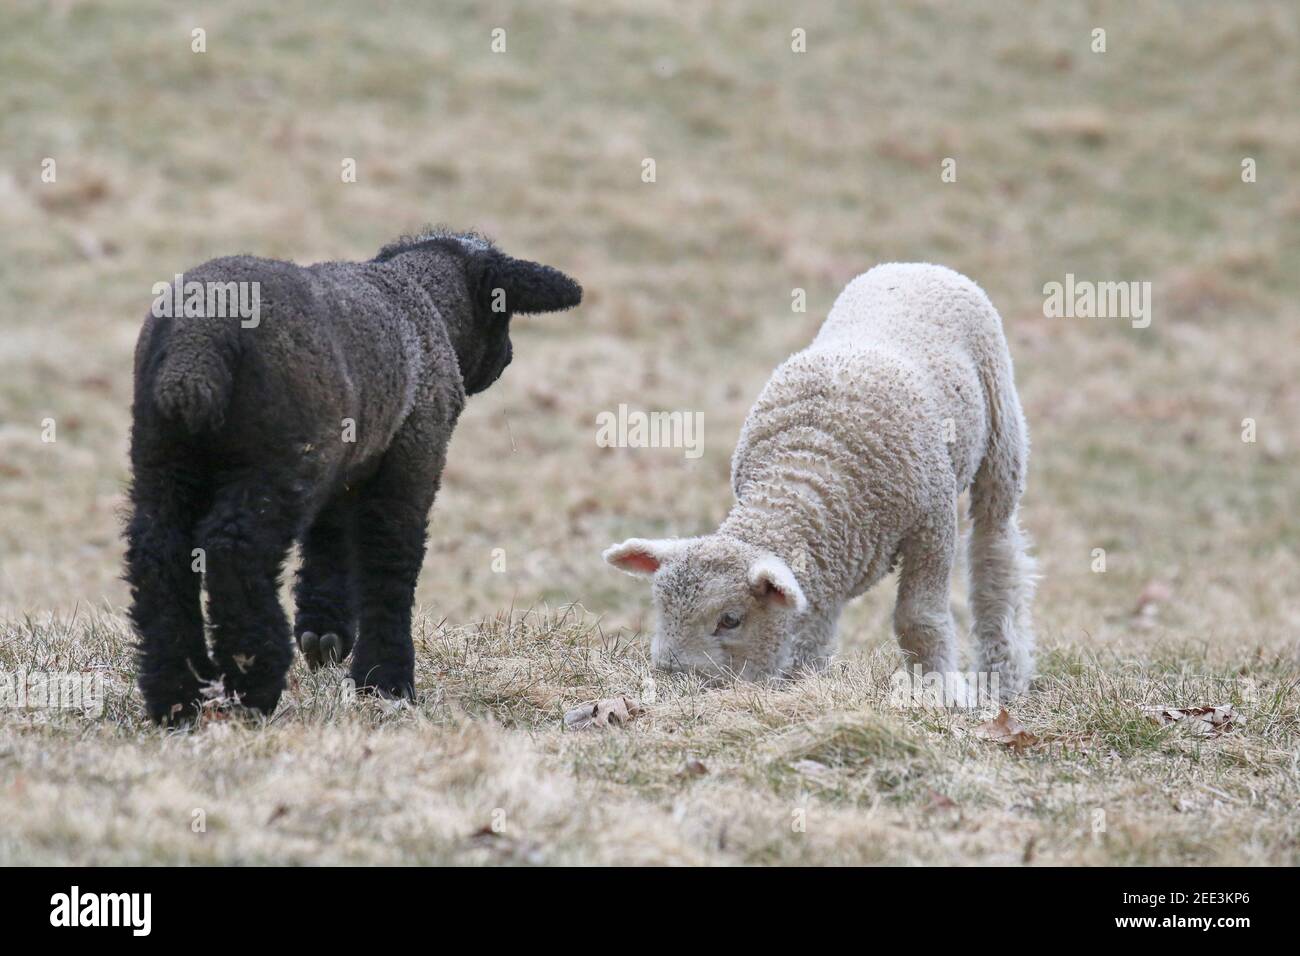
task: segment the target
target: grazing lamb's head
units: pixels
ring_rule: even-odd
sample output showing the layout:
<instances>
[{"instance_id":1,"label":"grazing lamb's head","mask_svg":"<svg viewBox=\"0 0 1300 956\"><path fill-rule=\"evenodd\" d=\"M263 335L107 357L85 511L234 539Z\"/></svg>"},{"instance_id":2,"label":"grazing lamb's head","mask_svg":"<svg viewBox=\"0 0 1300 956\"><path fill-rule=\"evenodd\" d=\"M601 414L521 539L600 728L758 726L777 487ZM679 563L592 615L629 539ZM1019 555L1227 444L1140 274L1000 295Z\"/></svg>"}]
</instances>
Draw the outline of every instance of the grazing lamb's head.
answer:
<instances>
[{"instance_id":1,"label":"grazing lamb's head","mask_svg":"<svg viewBox=\"0 0 1300 956\"><path fill-rule=\"evenodd\" d=\"M806 605L805 596L789 566L779 557L730 537L715 534L699 538L651 540L632 538L603 552L607 562L631 574L650 577L657 624L651 647L653 666L670 671L693 671L712 678L733 676L753 680L779 676L785 668L795 632Z\"/></svg>"},{"instance_id":2,"label":"grazing lamb's head","mask_svg":"<svg viewBox=\"0 0 1300 956\"><path fill-rule=\"evenodd\" d=\"M436 228L416 237L405 237L382 249L375 262L385 262L399 258L416 274L446 322L467 395L483 391L499 378L513 357L508 325L513 314L560 311L580 304L583 290L575 280L552 267L506 255L477 233L455 233Z\"/></svg>"}]
</instances>

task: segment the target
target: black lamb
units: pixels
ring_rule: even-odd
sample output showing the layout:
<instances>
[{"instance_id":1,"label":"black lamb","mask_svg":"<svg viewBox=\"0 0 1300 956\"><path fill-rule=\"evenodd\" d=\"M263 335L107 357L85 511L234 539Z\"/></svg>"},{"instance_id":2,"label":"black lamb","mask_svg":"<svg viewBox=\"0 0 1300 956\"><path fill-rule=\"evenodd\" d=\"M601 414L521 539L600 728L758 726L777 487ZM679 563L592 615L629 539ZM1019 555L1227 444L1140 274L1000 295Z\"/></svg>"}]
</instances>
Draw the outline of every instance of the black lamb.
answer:
<instances>
[{"instance_id":1,"label":"black lamb","mask_svg":"<svg viewBox=\"0 0 1300 956\"><path fill-rule=\"evenodd\" d=\"M131 618L139 636L139 682L148 715L163 724L188 721L213 691L267 714L276 708L293 655L290 625L277 597L283 567L293 542L301 543L302 565L294 590L296 616L292 632L311 667L351 658L351 675L358 688L407 699L414 695L414 651L410 632L414 591L425 552L428 514L438 489L449 439L467 397L491 386L511 361L510 316L573 308L583 295L578 283L552 267L510 257L479 236L439 231L394 242L369 261L306 265L247 256L214 259L184 274L177 290L252 290L257 314L217 315L221 301L210 294L168 318L155 302L136 345L126 577L131 589ZM201 577L206 588L210 654L200 602Z\"/></svg>"}]
</instances>

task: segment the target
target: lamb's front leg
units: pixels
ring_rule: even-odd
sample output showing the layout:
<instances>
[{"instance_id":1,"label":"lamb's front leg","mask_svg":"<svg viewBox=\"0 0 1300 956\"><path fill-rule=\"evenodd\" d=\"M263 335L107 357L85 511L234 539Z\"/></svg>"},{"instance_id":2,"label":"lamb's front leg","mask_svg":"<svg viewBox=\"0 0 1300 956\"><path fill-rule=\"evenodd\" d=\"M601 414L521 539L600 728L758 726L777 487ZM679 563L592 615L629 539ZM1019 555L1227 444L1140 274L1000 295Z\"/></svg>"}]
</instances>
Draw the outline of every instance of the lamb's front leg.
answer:
<instances>
[{"instance_id":1,"label":"lamb's front leg","mask_svg":"<svg viewBox=\"0 0 1300 956\"><path fill-rule=\"evenodd\" d=\"M902 544L900 578L894 621L898 641L908 660L908 668L919 664L925 673L951 674L956 669L957 637L950 607L950 588L956 541L956 513L954 508L934 513L923 526L915 530Z\"/></svg>"},{"instance_id":2,"label":"lamb's front leg","mask_svg":"<svg viewBox=\"0 0 1300 956\"><path fill-rule=\"evenodd\" d=\"M428 513L435 495L441 468L418 458L413 461L408 449L392 446L378 472L360 491L356 520L359 633L351 664L351 675L358 688L397 698L414 699L414 651L411 633L414 594L425 551ZM415 467L416 462L427 463L428 467Z\"/></svg>"}]
</instances>

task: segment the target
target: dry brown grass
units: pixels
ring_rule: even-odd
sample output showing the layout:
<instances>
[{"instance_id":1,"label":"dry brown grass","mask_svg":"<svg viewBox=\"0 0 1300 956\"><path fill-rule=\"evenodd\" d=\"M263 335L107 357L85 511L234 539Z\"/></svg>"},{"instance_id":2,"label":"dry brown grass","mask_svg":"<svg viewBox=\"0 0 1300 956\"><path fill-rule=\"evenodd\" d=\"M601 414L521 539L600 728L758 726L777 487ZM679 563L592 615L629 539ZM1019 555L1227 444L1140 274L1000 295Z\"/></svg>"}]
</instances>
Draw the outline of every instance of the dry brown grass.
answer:
<instances>
[{"instance_id":1,"label":"dry brown grass","mask_svg":"<svg viewBox=\"0 0 1300 956\"><path fill-rule=\"evenodd\" d=\"M421 622L418 704L413 707L347 699L338 668L312 673L296 666L290 690L272 721L216 713L188 734L143 730L120 617L94 614L41 625L17 624L3 631L4 668L100 669L108 692L102 717L39 710L7 719L3 801L7 824L0 855L6 862L909 863L1284 863L1296 859L1296 743L1300 698L1293 663L1277 659L1252 661L1248 674L1199 672L1180 659L1125 661L1106 656L1049 655L1042 680L1017 713L1042 743L1019 752L977 736L981 716L897 707L888 690L896 658L887 648L848 657L826 674L785 687L702 689L688 678L658 679L645 713L622 729L565 732L562 714L576 701L620 694L648 695L646 660L641 644L606 640L578 608L556 613L529 612L457 629ZM1246 723L1212 739L1158 726L1144 714L1149 705L1209 700L1234 704Z\"/></svg>"},{"instance_id":2,"label":"dry brown grass","mask_svg":"<svg viewBox=\"0 0 1300 956\"><path fill-rule=\"evenodd\" d=\"M274 13L255 4L9 4L0 19L0 668L100 669L110 692L101 719L40 711L0 712L0 861L923 862L1293 863L1300 861L1296 523L1300 329L1300 125L1294 109L1298 24L1288 4L908 5L822 5L797 14L739 4L690 6L573 1L554 8L386 5L361 19L331 1ZM119 536L133 340L153 282L211 256L246 251L304 261L370 256L384 240L431 219L488 230L510 251L553 262L582 279L588 298L578 313L518 322L515 363L500 384L473 402L455 438L423 579L418 706L396 712L340 698L337 672L294 671L295 685L271 724L226 719L175 737L144 728L131 683ZM564 733L565 708L605 693L643 694L645 590L600 563L600 548L631 533L699 533L726 511L728 458L743 415L773 365L809 339L842 283L879 260L939 260L978 279L1004 315L1035 443L1025 516L1041 561L1042 678L1016 714L1050 745L1015 754L971 735L982 717L897 709L888 702L890 585L876 589L845 615L843 659L829 674L786 687L710 690L662 680L647 713L622 731ZM1041 287L1065 275L1154 283L1155 321L1043 319ZM705 412L705 454L596 447L595 415L619 405ZM1212 740L1154 726L1144 705L1236 703L1246 723ZM508 28L508 54L487 52L492 27ZM1091 27L1107 28L1109 53L1088 51ZM792 27L808 30L808 54L788 52ZM208 54L189 52L192 27L208 29ZM942 157L958 159L958 183L939 183ZM790 313L791 288L808 289L808 314ZM359 182L339 182L341 158L357 158ZM1259 182L1240 182L1242 157L1258 160ZM44 156L58 160L58 183L40 183ZM657 159L658 183L639 182L645 156ZM1258 442L1241 442L1242 419L1257 420ZM1093 548L1107 550L1107 573L1091 571ZM41 442L43 418L56 419L58 441ZM503 810L502 835L481 834Z\"/></svg>"}]
</instances>

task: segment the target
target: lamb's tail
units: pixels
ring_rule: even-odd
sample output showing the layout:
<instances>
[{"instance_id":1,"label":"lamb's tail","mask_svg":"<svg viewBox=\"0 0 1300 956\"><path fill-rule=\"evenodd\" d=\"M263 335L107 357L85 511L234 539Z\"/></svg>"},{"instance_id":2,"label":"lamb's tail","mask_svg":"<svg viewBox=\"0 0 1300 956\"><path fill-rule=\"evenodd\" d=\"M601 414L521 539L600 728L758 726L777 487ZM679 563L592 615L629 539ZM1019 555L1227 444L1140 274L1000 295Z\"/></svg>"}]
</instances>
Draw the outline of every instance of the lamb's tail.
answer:
<instances>
[{"instance_id":1,"label":"lamb's tail","mask_svg":"<svg viewBox=\"0 0 1300 956\"><path fill-rule=\"evenodd\" d=\"M225 344L202 318L171 319L171 328L153 385L153 393L158 410L166 417L181 421L193 435L218 429L224 423L233 388L233 358Z\"/></svg>"},{"instance_id":2,"label":"lamb's tail","mask_svg":"<svg viewBox=\"0 0 1300 956\"><path fill-rule=\"evenodd\" d=\"M970 510L973 526L969 541L970 590L977 648L977 670L998 674L1001 694L1007 698L1024 691L1033 675L1034 634L1031 609L1036 580L1033 558L1028 553L1028 539L1018 526L1017 508L1025 486L1029 442L1027 429L1015 386L1010 357L999 333L1000 348L986 358L980 372L989 411L989 435L986 450L971 489Z\"/></svg>"}]
</instances>

